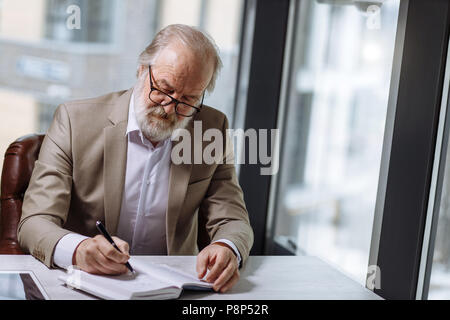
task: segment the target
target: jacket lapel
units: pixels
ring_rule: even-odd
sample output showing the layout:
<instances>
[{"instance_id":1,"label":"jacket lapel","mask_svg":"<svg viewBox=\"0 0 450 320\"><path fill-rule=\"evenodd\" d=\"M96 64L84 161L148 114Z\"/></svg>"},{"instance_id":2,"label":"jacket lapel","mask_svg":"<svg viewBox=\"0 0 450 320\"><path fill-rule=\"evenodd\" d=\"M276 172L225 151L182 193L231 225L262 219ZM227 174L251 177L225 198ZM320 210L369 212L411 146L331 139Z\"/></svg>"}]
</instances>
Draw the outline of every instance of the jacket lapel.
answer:
<instances>
[{"instance_id":1,"label":"jacket lapel","mask_svg":"<svg viewBox=\"0 0 450 320\"><path fill-rule=\"evenodd\" d=\"M179 216L181 212L181 208L184 201L190 176L191 176L192 164L174 164L171 160L169 179L168 200L168 204L166 214L166 229L167 251L169 255L176 254L176 248L174 248L174 242L176 234L176 227ZM193 131L192 120L187 128L190 132L191 140L191 150L193 150ZM178 141L172 141L172 149L183 140Z\"/></svg>"},{"instance_id":2,"label":"jacket lapel","mask_svg":"<svg viewBox=\"0 0 450 320\"><path fill-rule=\"evenodd\" d=\"M127 141L126 132L129 106L132 90L132 88L121 95L114 106L109 118L112 126L104 127L104 188L105 192L104 196L105 222L107 230L114 235L117 231L118 221L120 213L125 176L127 153Z\"/></svg>"},{"instance_id":3,"label":"jacket lapel","mask_svg":"<svg viewBox=\"0 0 450 320\"><path fill-rule=\"evenodd\" d=\"M132 88L120 96L109 117L112 125L104 128L104 136L105 140L104 149L104 184L105 194L104 198L105 216L105 221L106 227L111 234L115 235L117 231L125 180L127 152L127 141L126 132L128 116L129 103L132 92ZM173 247L176 231L176 226L181 209L185 196L192 169L192 164L183 164L176 165L171 160L169 178L168 203L166 214L166 234L168 254L172 254L177 249ZM191 134L191 150L193 150L193 126L191 121L187 128ZM176 145L182 141L172 141L172 148Z\"/></svg>"}]
</instances>

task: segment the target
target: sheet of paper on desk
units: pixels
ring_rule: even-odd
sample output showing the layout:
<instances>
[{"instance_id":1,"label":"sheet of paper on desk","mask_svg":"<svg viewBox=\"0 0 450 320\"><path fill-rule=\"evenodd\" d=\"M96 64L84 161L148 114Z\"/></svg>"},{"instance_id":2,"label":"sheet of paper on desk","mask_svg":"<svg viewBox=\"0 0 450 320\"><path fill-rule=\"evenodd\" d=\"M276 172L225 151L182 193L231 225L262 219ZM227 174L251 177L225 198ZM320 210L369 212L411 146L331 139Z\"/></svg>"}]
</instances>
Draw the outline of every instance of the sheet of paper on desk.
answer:
<instances>
[{"instance_id":1,"label":"sheet of paper on desk","mask_svg":"<svg viewBox=\"0 0 450 320\"><path fill-rule=\"evenodd\" d=\"M74 270L66 275L58 278L69 286L89 293L104 299L173 299L178 298L183 289L204 290L212 290L212 284L201 281L189 274L166 265L151 263L144 263L131 258L129 261L135 271L134 275L130 272L126 274L117 276L112 276L94 275L78 270Z\"/></svg>"},{"instance_id":2,"label":"sheet of paper on desk","mask_svg":"<svg viewBox=\"0 0 450 320\"><path fill-rule=\"evenodd\" d=\"M141 260L137 260L132 257L129 261L135 270L143 272L143 273L152 275L160 279L170 279L171 282L179 287L184 287L185 289L187 285L191 285L203 287L208 288L212 288L213 284L208 283L199 279L190 273L182 270L178 268L172 267L165 264L146 263Z\"/></svg>"}]
</instances>

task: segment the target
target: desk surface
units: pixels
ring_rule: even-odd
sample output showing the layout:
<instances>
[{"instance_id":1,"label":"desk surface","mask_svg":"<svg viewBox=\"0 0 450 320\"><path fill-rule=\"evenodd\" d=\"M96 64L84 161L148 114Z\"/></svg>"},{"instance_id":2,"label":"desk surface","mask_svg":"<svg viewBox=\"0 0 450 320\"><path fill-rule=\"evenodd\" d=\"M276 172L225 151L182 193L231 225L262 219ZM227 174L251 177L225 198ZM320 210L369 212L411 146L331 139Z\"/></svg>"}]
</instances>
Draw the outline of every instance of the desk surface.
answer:
<instances>
[{"instance_id":1,"label":"desk surface","mask_svg":"<svg viewBox=\"0 0 450 320\"><path fill-rule=\"evenodd\" d=\"M202 299L213 300L217 299L230 300L246 299L251 300L275 300L279 299L288 300L317 299L381 299L379 296L335 269L318 258L307 256L251 256L241 271L241 276L239 281L227 294L184 292L179 299ZM65 271L57 269L50 269L30 255L0 255L0 270L32 270L51 299L94 299L96 298L77 290L68 289L57 278ZM170 265L176 265L181 263L191 270L195 270L196 256L137 256L136 258L151 262L162 263Z\"/></svg>"}]
</instances>

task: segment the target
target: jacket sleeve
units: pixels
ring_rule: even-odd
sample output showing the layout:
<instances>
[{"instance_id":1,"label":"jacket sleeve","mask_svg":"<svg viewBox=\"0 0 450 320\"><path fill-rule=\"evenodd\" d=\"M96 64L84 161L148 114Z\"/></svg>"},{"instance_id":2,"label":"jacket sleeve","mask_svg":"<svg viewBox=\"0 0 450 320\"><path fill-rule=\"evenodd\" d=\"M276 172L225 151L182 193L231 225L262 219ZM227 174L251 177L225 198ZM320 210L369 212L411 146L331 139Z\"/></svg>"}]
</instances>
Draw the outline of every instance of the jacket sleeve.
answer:
<instances>
[{"instance_id":1,"label":"jacket sleeve","mask_svg":"<svg viewBox=\"0 0 450 320\"><path fill-rule=\"evenodd\" d=\"M38 159L35 164L28 188L25 193L22 209L22 214L18 229L18 241L24 251L30 253L49 267L56 267L53 263L53 254L56 244L62 237L71 232L62 228L67 218L70 204L72 181L71 128L69 114L64 104L57 108L51 125L43 141Z\"/></svg>"},{"instance_id":2,"label":"jacket sleeve","mask_svg":"<svg viewBox=\"0 0 450 320\"><path fill-rule=\"evenodd\" d=\"M204 220L204 224L211 240L227 239L234 243L241 255L242 260L241 265L245 262L249 255L250 250L253 244L254 237L244 200L243 193L238 181L234 164L234 153L232 144L227 134L228 125L228 121L225 115L222 131L225 138L223 158L222 163L219 163L213 175L204 199L203 199L199 209L200 218Z\"/></svg>"}]
</instances>

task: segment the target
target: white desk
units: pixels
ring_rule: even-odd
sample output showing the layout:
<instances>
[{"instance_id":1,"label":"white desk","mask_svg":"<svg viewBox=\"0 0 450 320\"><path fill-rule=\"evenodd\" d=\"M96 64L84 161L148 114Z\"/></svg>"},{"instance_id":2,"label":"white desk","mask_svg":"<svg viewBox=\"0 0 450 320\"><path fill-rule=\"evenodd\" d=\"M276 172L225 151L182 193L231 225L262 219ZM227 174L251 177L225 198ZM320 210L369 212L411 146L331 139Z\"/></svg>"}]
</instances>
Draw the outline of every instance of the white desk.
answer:
<instances>
[{"instance_id":1,"label":"white desk","mask_svg":"<svg viewBox=\"0 0 450 320\"><path fill-rule=\"evenodd\" d=\"M246 299L251 300L267 300L338 299L381 299L380 297L319 259L307 256L251 256L241 271L241 276L239 281L227 294L186 292L181 295L180 299L194 299L213 300L217 299L232 300ZM56 278L65 271L56 269L50 269L30 255L0 255L0 270L29 270L33 271L51 299L94 299L96 298L76 290L68 289ZM150 262L164 263L170 265L182 263L194 272L196 260L196 256L141 256L136 257Z\"/></svg>"}]
</instances>

